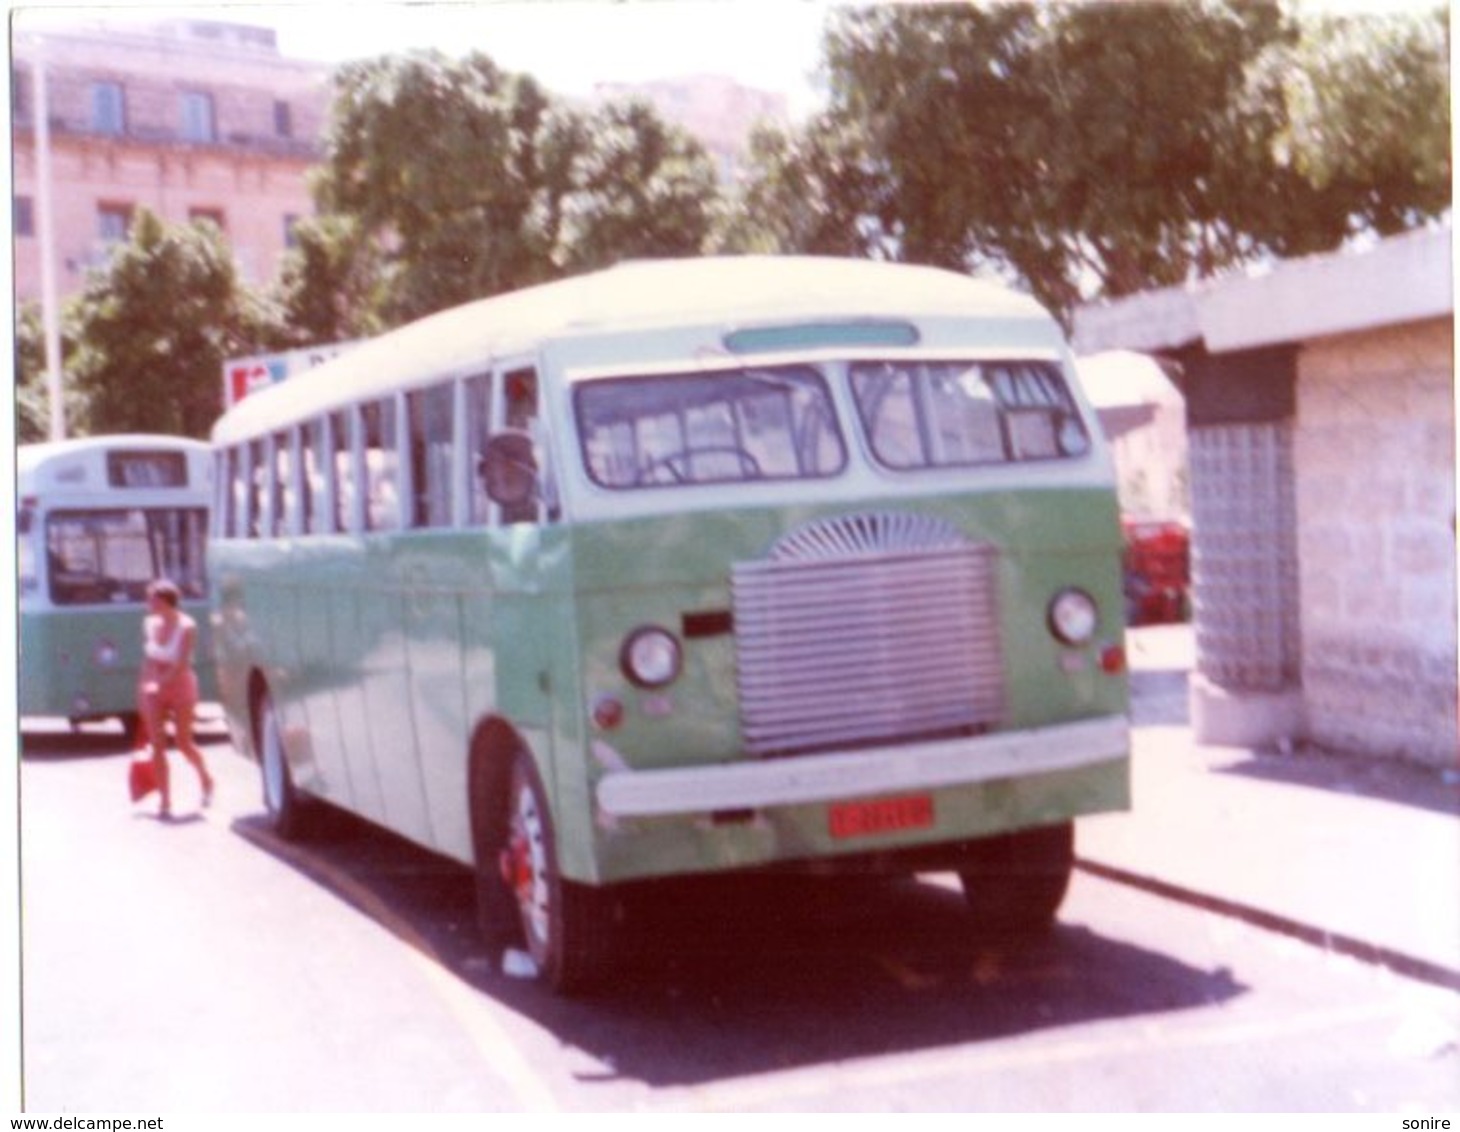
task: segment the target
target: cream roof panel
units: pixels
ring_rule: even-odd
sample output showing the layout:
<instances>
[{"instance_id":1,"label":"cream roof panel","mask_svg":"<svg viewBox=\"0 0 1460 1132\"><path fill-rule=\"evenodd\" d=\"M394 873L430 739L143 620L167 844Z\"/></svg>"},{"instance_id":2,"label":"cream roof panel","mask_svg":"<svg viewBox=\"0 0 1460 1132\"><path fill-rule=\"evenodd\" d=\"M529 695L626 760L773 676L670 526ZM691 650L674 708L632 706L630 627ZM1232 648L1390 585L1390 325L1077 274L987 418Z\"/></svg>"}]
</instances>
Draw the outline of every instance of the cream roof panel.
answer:
<instances>
[{"instance_id":1,"label":"cream roof panel","mask_svg":"<svg viewBox=\"0 0 1460 1132\"><path fill-rule=\"evenodd\" d=\"M1034 299L993 283L934 268L832 258L751 256L636 262L479 301L433 315L357 346L342 356L245 399L214 426L214 443L229 443L259 434L278 421L293 420L400 387L404 380L422 383L465 371L547 340L654 327L772 325L811 319L962 316L982 320L1054 323Z\"/></svg>"}]
</instances>

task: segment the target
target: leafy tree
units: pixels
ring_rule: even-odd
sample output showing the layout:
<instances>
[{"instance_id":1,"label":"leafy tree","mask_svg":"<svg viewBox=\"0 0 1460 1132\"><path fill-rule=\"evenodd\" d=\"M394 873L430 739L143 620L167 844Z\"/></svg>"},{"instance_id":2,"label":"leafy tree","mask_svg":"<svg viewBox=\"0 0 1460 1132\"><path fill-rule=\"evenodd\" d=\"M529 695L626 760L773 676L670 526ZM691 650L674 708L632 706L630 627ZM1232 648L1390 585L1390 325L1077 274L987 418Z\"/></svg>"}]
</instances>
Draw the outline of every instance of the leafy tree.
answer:
<instances>
[{"instance_id":1,"label":"leafy tree","mask_svg":"<svg viewBox=\"0 0 1460 1132\"><path fill-rule=\"evenodd\" d=\"M384 274L384 318L395 324L474 298L538 282L551 274L562 200L570 188L571 166L582 139L573 122L554 110L548 96L531 77L508 74L477 52L456 63L437 52L384 57L348 65L337 75L337 93L326 141L326 164L318 187L322 212L358 225L360 237L372 242Z\"/></svg>"},{"instance_id":2,"label":"leafy tree","mask_svg":"<svg viewBox=\"0 0 1460 1132\"><path fill-rule=\"evenodd\" d=\"M329 215L305 219L295 228L295 245L285 255L274 290L281 323L287 329L281 347L303 347L367 337L383 329L375 313L381 305L379 263L371 245L361 237L358 224L345 217Z\"/></svg>"},{"instance_id":3,"label":"leafy tree","mask_svg":"<svg viewBox=\"0 0 1460 1132\"><path fill-rule=\"evenodd\" d=\"M1321 25L1295 22L1275 0L1192 0L1180 4L1134 0L1116 4L887 5L839 10L827 33L830 107L800 135L761 145L757 169L728 232L788 251L827 246L820 219L838 225L864 252L953 267L1010 271L1057 313L1084 300L1202 276L1258 257L1333 248L1355 230L1411 225L1448 207L1449 141L1444 17L1380 26L1363 16ZM827 178L826 169L855 169L854 178ZM828 162L829 155L858 155L854 163Z\"/></svg>"},{"instance_id":4,"label":"leafy tree","mask_svg":"<svg viewBox=\"0 0 1460 1132\"><path fill-rule=\"evenodd\" d=\"M45 441L50 438L50 414L49 393L45 379L46 364L43 321L40 308L31 302L17 310L15 326L15 378L16 442L23 444ZM84 415L84 403L73 389L63 389L63 411L68 422ZM62 361L75 346L68 338L62 326Z\"/></svg>"},{"instance_id":5,"label":"leafy tree","mask_svg":"<svg viewBox=\"0 0 1460 1132\"><path fill-rule=\"evenodd\" d=\"M701 145L679 129L666 125L647 104L630 101L604 106L587 125L588 144L579 155L573 170L573 186L564 204L556 263L571 273L606 266L624 258L698 255L704 250L713 222L711 203L718 198L714 166Z\"/></svg>"},{"instance_id":6,"label":"leafy tree","mask_svg":"<svg viewBox=\"0 0 1460 1132\"><path fill-rule=\"evenodd\" d=\"M1451 207L1452 187L1448 12L1440 7L1431 13L1377 12L1360 19L1324 17L1303 23L1296 37L1269 50L1254 65L1251 86L1255 97L1281 100L1281 125L1274 131L1273 154L1278 166L1299 175L1313 192L1327 195L1350 233L1367 229L1389 235L1418 225Z\"/></svg>"},{"instance_id":7,"label":"leafy tree","mask_svg":"<svg viewBox=\"0 0 1460 1132\"><path fill-rule=\"evenodd\" d=\"M77 345L67 365L69 382L85 401L85 416L68 429L75 434L141 431L204 438L221 410L222 363L229 357L250 352L280 333L267 312L239 283L231 253L220 231L211 222L171 226L144 209L135 217L128 241L117 248L104 268L94 272L71 308L68 320Z\"/></svg>"},{"instance_id":8,"label":"leafy tree","mask_svg":"<svg viewBox=\"0 0 1460 1132\"><path fill-rule=\"evenodd\" d=\"M378 275L378 292L334 284L327 291L374 307L384 325L394 325L440 309L630 256L694 253L704 248L716 200L712 169L700 146L660 122L646 106L611 107L592 118L556 102L530 77L505 72L479 52L455 62L438 52L414 53L348 65L337 75L337 92L317 195L322 215L353 229L353 254L367 256L366 268L339 261L332 270L361 279Z\"/></svg>"},{"instance_id":9,"label":"leafy tree","mask_svg":"<svg viewBox=\"0 0 1460 1132\"><path fill-rule=\"evenodd\" d=\"M871 166L862 133L825 114L814 119L801 131L789 132L773 127L762 127L752 134L749 145L749 164L753 172L722 224L719 240L725 251L768 254L786 250L820 255L873 257L887 254L878 241L882 230L874 219L886 210L880 195L885 183Z\"/></svg>"}]
</instances>

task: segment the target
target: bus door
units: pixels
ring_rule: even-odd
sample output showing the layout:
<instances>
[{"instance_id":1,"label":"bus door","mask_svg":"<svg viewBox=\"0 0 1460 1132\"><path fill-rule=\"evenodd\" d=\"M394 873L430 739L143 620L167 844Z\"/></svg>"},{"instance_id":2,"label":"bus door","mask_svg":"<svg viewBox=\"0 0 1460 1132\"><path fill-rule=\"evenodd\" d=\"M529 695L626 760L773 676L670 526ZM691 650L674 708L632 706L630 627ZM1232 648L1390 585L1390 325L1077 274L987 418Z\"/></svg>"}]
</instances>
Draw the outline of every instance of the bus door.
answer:
<instances>
[{"instance_id":1,"label":"bus door","mask_svg":"<svg viewBox=\"0 0 1460 1132\"><path fill-rule=\"evenodd\" d=\"M552 532L557 510L546 437L542 424L537 359L521 356L497 361L490 376L468 383L469 454L473 474L469 495L470 524L483 535L471 544L479 550L474 583L461 609L464 671L470 718L500 715L523 733L531 748L546 759L551 749L551 680L547 670L554 619L562 615L561 602L553 602L544 592L544 547ZM515 480L522 491L504 492L488 481L505 477Z\"/></svg>"}]
</instances>

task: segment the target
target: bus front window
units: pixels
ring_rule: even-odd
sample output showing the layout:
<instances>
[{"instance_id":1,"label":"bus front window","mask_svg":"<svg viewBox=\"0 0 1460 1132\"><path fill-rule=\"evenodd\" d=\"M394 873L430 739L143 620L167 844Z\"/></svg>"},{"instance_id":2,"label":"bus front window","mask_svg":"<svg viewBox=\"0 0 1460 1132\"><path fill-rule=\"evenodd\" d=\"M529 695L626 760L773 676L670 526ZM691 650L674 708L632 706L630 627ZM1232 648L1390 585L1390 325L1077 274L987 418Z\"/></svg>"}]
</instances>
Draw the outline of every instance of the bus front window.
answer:
<instances>
[{"instance_id":1,"label":"bus front window","mask_svg":"<svg viewBox=\"0 0 1460 1132\"><path fill-rule=\"evenodd\" d=\"M810 367L785 367L604 380L583 384L576 393L576 408L585 464L593 481L612 490L757 480L825 477L838 474L846 464L846 452L824 380Z\"/></svg>"},{"instance_id":2,"label":"bus front window","mask_svg":"<svg viewBox=\"0 0 1460 1132\"><path fill-rule=\"evenodd\" d=\"M1063 459L1085 455L1091 442L1069 391L1055 366L1041 362L977 363L938 362L853 363L850 371L852 388L864 429L877 459L887 467L899 470L980 465L1019 461Z\"/></svg>"},{"instance_id":3,"label":"bus front window","mask_svg":"<svg viewBox=\"0 0 1460 1132\"><path fill-rule=\"evenodd\" d=\"M52 599L58 606L143 601L148 583L158 577L168 577L177 583L186 599L205 596L204 558L206 511L199 508L166 508L55 512L49 517L46 527L47 568Z\"/></svg>"}]
</instances>

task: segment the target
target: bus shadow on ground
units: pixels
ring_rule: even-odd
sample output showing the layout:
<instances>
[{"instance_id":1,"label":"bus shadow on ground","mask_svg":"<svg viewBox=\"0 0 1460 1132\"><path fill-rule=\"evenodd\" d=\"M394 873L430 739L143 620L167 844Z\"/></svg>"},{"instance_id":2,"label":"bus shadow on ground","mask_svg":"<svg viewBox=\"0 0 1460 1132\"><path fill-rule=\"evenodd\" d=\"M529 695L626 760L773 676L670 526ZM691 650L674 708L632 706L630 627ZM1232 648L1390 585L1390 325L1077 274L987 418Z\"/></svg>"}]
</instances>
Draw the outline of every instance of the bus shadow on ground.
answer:
<instances>
[{"instance_id":1,"label":"bus shadow on ground","mask_svg":"<svg viewBox=\"0 0 1460 1132\"><path fill-rule=\"evenodd\" d=\"M580 998L560 998L535 982L506 976L476 935L471 871L338 811L329 811L318 834L302 844L282 844L254 817L236 821L233 830L397 934L477 991L530 1018L608 1067L603 1078L633 1080L655 1087L691 1086L734 1077L1002 1039L1059 1027L1186 1010L1230 1001L1247 990L1226 969L1204 970L1068 922L1036 942L980 935L955 887L927 879L825 878L773 875L679 879L635 887L626 895L619 961L602 988Z\"/></svg>"}]
</instances>

